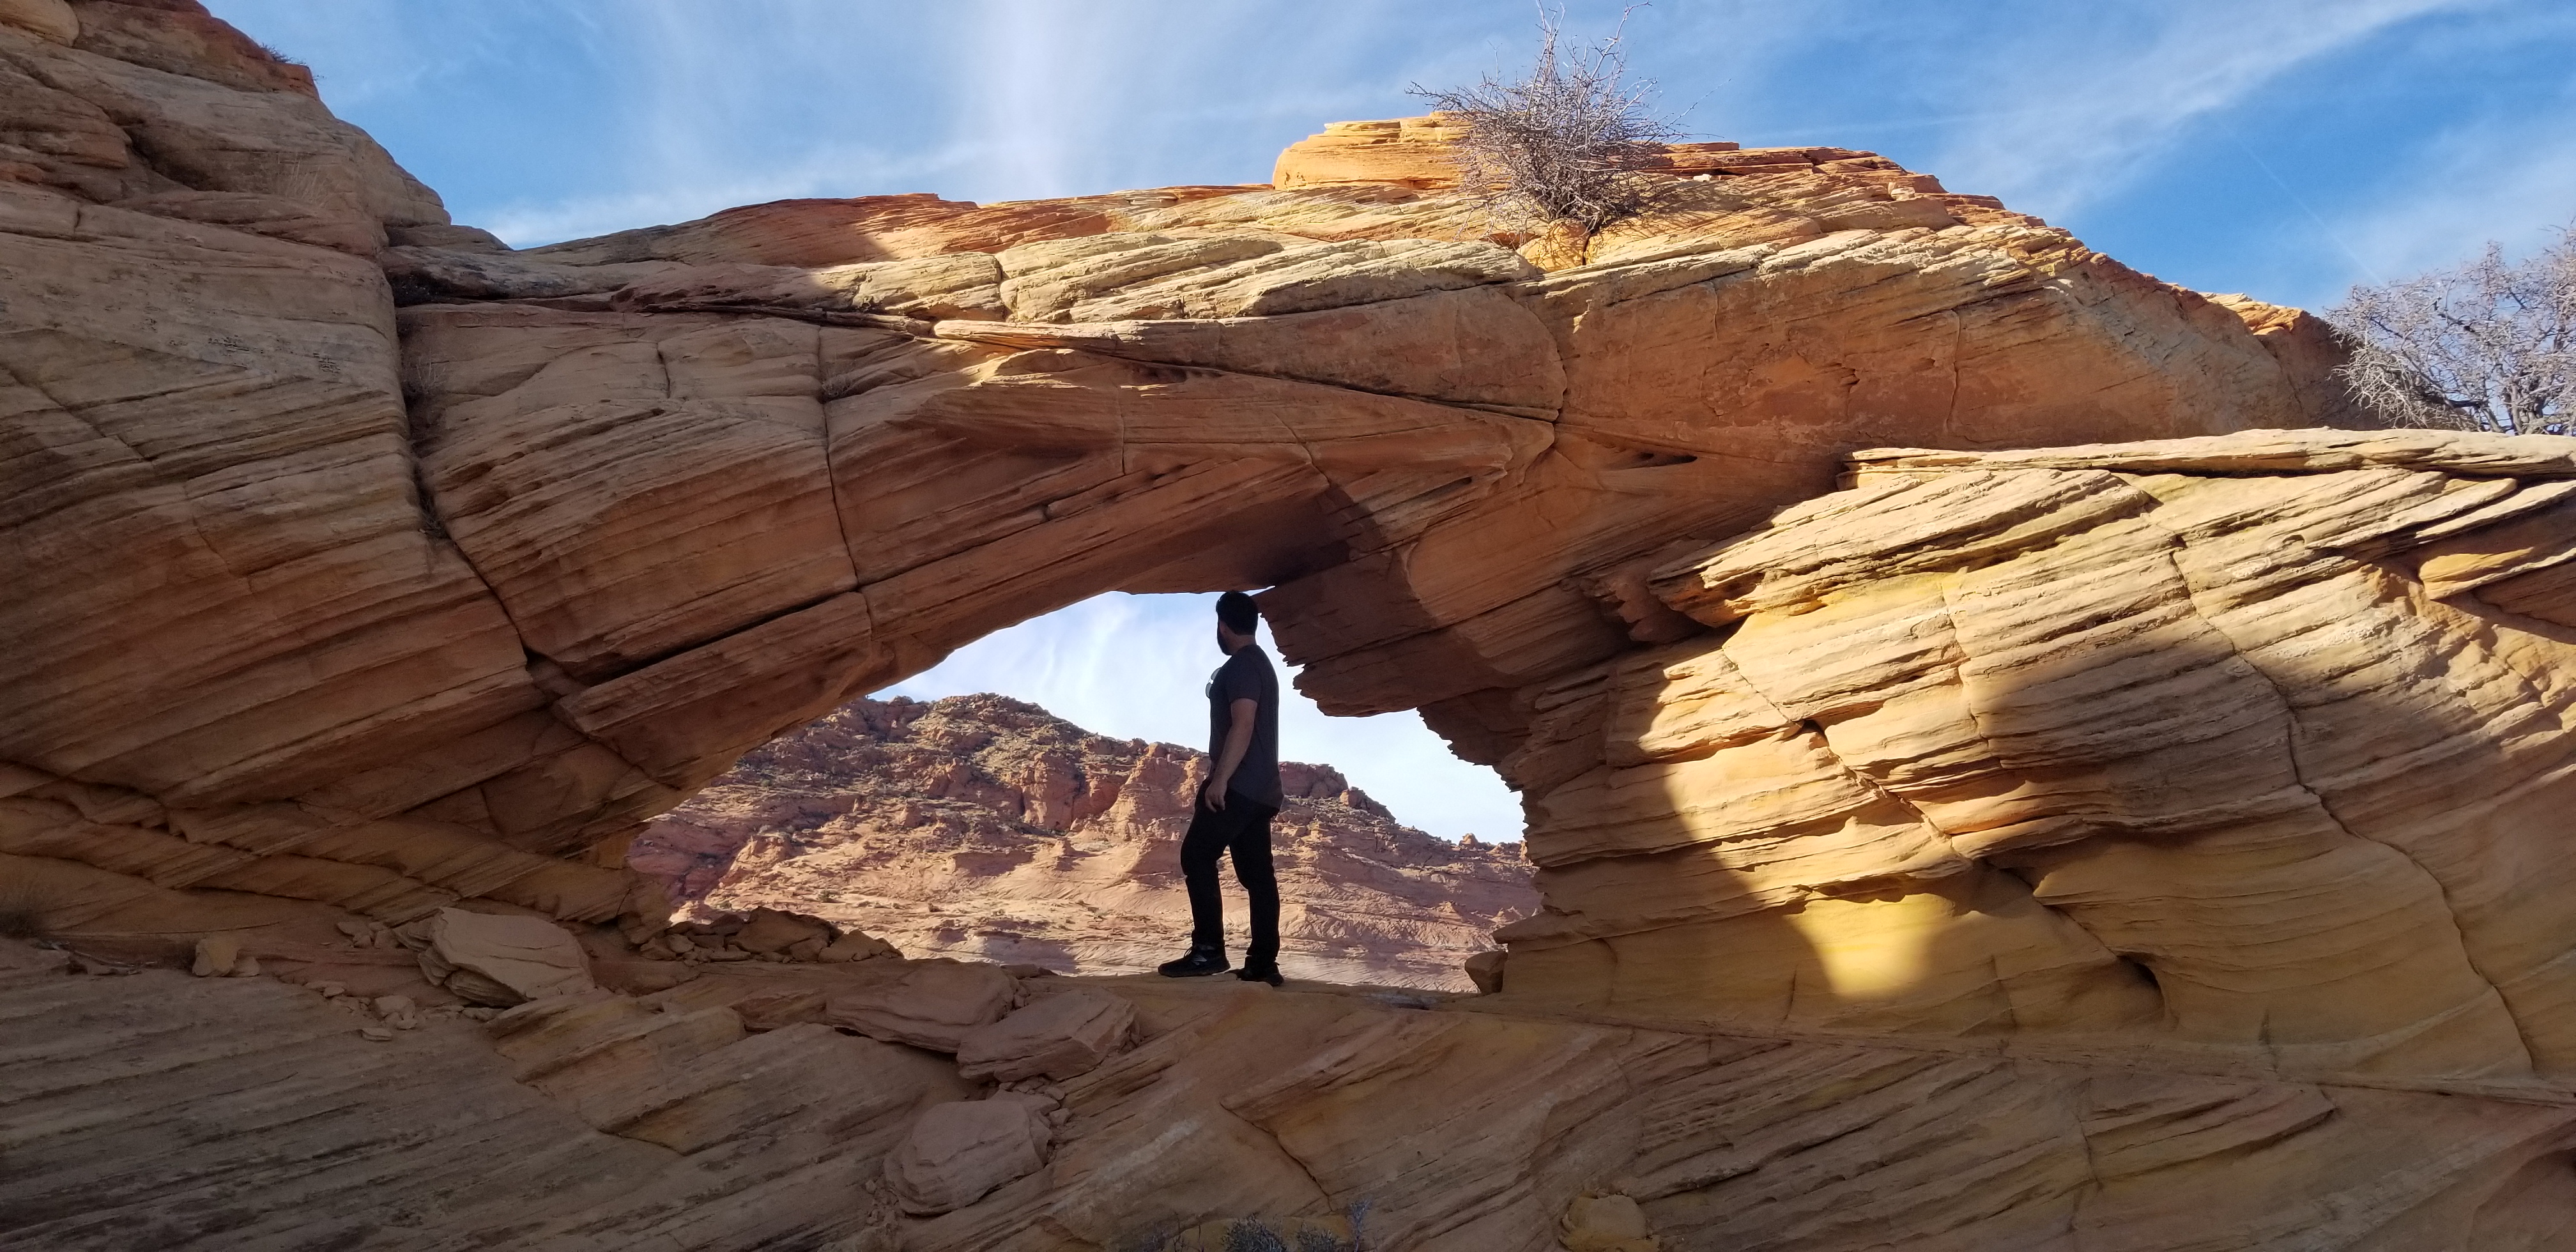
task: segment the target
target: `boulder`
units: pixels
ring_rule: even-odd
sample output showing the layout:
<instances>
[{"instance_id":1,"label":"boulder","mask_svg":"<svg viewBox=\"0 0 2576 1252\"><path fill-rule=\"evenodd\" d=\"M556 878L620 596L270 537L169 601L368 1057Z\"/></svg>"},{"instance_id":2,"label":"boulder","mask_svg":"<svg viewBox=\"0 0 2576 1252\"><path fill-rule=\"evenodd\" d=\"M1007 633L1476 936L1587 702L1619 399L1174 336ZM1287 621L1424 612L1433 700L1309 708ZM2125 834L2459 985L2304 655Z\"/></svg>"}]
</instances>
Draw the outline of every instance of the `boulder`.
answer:
<instances>
[{"instance_id":1,"label":"boulder","mask_svg":"<svg viewBox=\"0 0 2576 1252\"><path fill-rule=\"evenodd\" d=\"M580 942L561 927L542 918L487 914L445 907L418 924L420 969L426 979L473 1003L501 1007L515 1006L526 1001L589 991L594 985Z\"/></svg>"},{"instance_id":2,"label":"boulder","mask_svg":"<svg viewBox=\"0 0 2576 1252\"><path fill-rule=\"evenodd\" d=\"M901 957L900 951L891 943L858 931L848 931L827 944L812 956L814 960L829 963L843 963L882 957Z\"/></svg>"},{"instance_id":3,"label":"boulder","mask_svg":"<svg viewBox=\"0 0 2576 1252\"><path fill-rule=\"evenodd\" d=\"M72 44L79 33L79 20L65 0L0 0L0 25L19 27L51 42L66 45Z\"/></svg>"},{"instance_id":4,"label":"boulder","mask_svg":"<svg viewBox=\"0 0 2576 1252\"><path fill-rule=\"evenodd\" d=\"M884 1041L904 1043L940 1052L956 1053L967 1033L1001 1018L1012 1006L1017 994L1017 983L995 966L942 960L922 962L889 982L830 998L825 1007L823 1021Z\"/></svg>"},{"instance_id":5,"label":"boulder","mask_svg":"<svg viewBox=\"0 0 2576 1252\"><path fill-rule=\"evenodd\" d=\"M403 1030L416 1029L421 1023L417 1003L407 995L387 995L373 998L369 1006L385 1026Z\"/></svg>"},{"instance_id":6,"label":"boulder","mask_svg":"<svg viewBox=\"0 0 2576 1252\"><path fill-rule=\"evenodd\" d=\"M1060 1081L1086 1073L1128 1045L1135 1031L1135 1007L1122 997L1092 991L1068 990L1038 997L1022 1008L963 1035L956 1052L961 1074L968 1079L1010 1082L1039 1077Z\"/></svg>"},{"instance_id":7,"label":"boulder","mask_svg":"<svg viewBox=\"0 0 2576 1252\"><path fill-rule=\"evenodd\" d=\"M243 955L238 937L224 934L202 936L195 945L191 972L197 977L227 976L235 969Z\"/></svg>"},{"instance_id":8,"label":"boulder","mask_svg":"<svg viewBox=\"0 0 2576 1252\"><path fill-rule=\"evenodd\" d=\"M1036 1172L1046 1164L1053 1134L1043 1113L1049 1102L1007 1093L991 1099L935 1104L925 1111L887 1163L887 1175L903 1211L918 1216L942 1214L973 1204L997 1188Z\"/></svg>"},{"instance_id":9,"label":"boulder","mask_svg":"<svg viewBox=\"0 0 2576 1252\"><path fill-rule=\"evenodd\" d=\"M1654 1237L1637 1202L1629 1196L1614 1194L1599 1196L1579 1196L1570 1203L1560 1222L1561 1241L1567 1252L1658 1252L1660 1241Z\"/></svg>"},{"instance_id":10,"label":"boulder","mask_svg":"<svg viewBox=\"0 0 2576 1252\"><path fill-rule=\"evenodd\" d=\"M730 938L734 946L759 954L782 952L807 941L830 942L833 936L830 925L816 918L764 907L754 910L746 924Z\"/></svg>"},{"instance_id":11,"label":"boulder","mask_svg":"<svg viewBox=\"0 0 2576 1252\"><path fill-rule=\"evenodd\" d=\"M1469 957L1464 963L1464 971L1479 994L1494 994L1502 991L1506 953L1501 950L1488 950Z\"/></svg>"}]
</instances>

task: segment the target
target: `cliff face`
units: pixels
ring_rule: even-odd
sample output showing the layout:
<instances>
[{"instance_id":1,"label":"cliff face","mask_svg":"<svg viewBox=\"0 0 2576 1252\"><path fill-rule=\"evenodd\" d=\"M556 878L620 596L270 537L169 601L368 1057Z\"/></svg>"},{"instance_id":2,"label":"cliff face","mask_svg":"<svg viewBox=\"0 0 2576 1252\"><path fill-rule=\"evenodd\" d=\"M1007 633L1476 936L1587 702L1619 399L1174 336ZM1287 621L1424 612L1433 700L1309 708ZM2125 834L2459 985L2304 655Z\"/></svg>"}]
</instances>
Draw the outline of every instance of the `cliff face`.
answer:
<instances>
[{"instance_id":1,"label":"cliff face","mask_svg":"<svg viewBox=\"0 0 2576 1252\"><path fill-rule=\"evenodd\" d=\"M1094 735L1019 700L978 695L925 702L858 700L760 748L638 837L628 863L674 884L674 899L740 912L763 906L815 915L892 942L910 957L959 956L1083 973L1143 972L1186 947L1190 916L1178 870L1178 845L1207 766L1202 752ZM1283 891L1282 968L1291 978L1469 990L1460 962L1492 946L1491 931L1538 908L1518 842L1452 844L1406 826L1327 766L1282 763L1287 802L1274 822L1274 859ZM1229 940L1239 955L1245 927L1242 899L1228 876Z\"/></svg>"}]
</instances>

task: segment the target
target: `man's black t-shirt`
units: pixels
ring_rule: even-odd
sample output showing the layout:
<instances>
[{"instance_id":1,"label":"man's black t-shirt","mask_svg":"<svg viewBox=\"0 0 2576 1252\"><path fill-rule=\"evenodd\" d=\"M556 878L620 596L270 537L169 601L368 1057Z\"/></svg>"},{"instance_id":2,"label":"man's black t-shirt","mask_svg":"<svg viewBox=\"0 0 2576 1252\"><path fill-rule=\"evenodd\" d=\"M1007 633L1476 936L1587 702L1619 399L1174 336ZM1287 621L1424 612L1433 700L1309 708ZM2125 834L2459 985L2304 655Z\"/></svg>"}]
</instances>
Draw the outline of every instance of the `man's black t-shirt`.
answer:
<instances>
[{"instance_id":1,"label":"man's black t-shirt","mask_svg":"<svg viewBox=\"0 0 2576 1252\"><path fill-rule=\"evenodd\" d=\"M1251 699L1258 703L1252 738L1228 785L1228 792L1276 809L1284 802L1278 768L1277 729L1279 703L1277 677L1268 658L1257 645L1248 643L1231 655L1212 675L1208 687L1211 732L1209 750L1212 766L1221 758L1231 721L1231 702L1237 699Z\"/></svg>"}]
</instances>

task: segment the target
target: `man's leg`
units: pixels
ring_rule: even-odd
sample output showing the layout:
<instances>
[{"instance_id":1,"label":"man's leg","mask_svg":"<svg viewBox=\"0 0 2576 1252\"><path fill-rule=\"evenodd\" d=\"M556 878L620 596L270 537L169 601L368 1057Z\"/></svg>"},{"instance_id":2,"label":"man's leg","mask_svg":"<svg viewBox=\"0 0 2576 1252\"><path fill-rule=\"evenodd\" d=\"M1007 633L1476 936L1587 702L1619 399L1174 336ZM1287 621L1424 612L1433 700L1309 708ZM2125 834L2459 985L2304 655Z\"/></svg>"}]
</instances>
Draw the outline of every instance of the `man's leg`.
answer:
<instances>
[{"instance_id":1,"label":"man's leg","mask_svg":"<svg viewBox=\"0 0 2576 1252\"><path fill-rule=\"evenodd\" d=\"M1239 804L1247 809L1232 829L1229 848L1237 877L1246 892L1250 906L1250 938L1242 968L1248 972L1274 971L1279 947L1279 921L1281 906L1272 860L1271 822L1277 810L1236 798L1230 800L1229 808Z\"/></svg>"},{"instance_id":2,"label":"man's leg","mask_svg":"<svg viewBox=\"0 0 2576 1252\"><path fill-rule=\"evenodd\" d=\"M1224 928L1218 873L1219 860L1227 850L1229 824L1224 813L1209 811L1204 805L1198 807L1181 843L1180 859L1192 916L1192 947L1220 950L1224 947Z\"/></svg>"},{"instance_id":3,"label":"man's leg","mask_svg":"<svg viewBox=\"0 0 2576 1252\"><path fill-rule=\"evenodd\" d=\"M1224 814L1212 812L1202 806L1197 809L1181 844L1180 858L1193 921L1191 949L1185 956L1158 967L1166 976L1183 977L1221 973L1229 967L1225 958L1222 910L1216 863L1227 849L1229 825Z\"/></svg>"}]
</instances>

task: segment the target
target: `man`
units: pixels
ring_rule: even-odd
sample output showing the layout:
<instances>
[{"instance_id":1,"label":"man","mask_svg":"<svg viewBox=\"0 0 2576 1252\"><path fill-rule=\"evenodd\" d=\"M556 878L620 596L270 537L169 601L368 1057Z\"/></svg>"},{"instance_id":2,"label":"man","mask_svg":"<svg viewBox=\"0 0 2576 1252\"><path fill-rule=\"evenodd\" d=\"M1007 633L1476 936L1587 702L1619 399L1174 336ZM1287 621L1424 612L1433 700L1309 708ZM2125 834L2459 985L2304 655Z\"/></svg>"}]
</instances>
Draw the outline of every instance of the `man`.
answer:
<instances>
[{"instance_id":1,"label":"man","mask_svg":"<svg viewBox=\"0 0 2576 1252\"><path fill-rule=\"evenodd\" d=\"M1236 876L1250 900L1250 936L1239 978L1279 986L1283 982L1277 966L1280 903L1271 859L1270 824L1282 802L1277 749L1278 683L1272 664L1255 642L1259 611L1250 595L1228 591L1216 602L1218 645L1228 658L1212 675L1207 688L1210 711L1210 776L1199 794L1179 853L1194 921L1189 953L1158 968L1170 977L1208 976L1228 970L1217 867L1220 857L1231 853Z\"/></svg>"}]
</instances>

